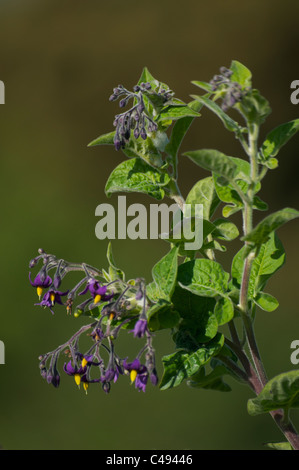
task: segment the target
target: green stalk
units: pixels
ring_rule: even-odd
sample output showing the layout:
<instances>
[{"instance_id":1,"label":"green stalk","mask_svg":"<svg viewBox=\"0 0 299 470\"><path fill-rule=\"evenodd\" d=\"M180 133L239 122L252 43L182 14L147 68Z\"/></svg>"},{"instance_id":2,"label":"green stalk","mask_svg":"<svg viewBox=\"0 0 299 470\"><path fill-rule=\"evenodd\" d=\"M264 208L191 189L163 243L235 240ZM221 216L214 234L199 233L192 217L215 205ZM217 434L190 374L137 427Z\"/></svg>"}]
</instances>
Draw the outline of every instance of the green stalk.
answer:
<instances>
[{"instance_id":1,"label":"green stalk","mask_svg":"<svg viewBox=\"0 0 299 470\"><path fill-rule=\"evenodd\" d=\"M263 388L268 381L266 373L261 359L256 340L253 327L253 319L250 312L248 302L248 293L250 274L255 255L250 249L244 263L239 301L239 306L245 330L247 341L252 359L257 373L260 384ZM243 214L243 230L245 236L252 230L253 224L253 204L254 190L256 183L260 180L257 155L258 155L257 142L259 130L258 125L248 125L249 137L248 155L250 159L251 169L251 183L247 195L247 199L243 198L244 207ZM273 410L270 414L279 428L295 450L299 450L299 437L292 423L282 410ZM254 381L252 385L256 387L256 393L259 394L259 388ZM244 245L249 247L247 241Z\"/></svg>"},{"instance_id":2,"label":"green stalk","mask_svg":"<svg viewBox=\"0 0 299 470\"><path fill-rule=\"evenodd\" d=\"M267 382L267 378L260 356L254 333L253 326L248 304L248 289L251 270L255 255L254 252L250 251L245 260L244 265L240 293L239 306L242 313L242 317L248 343L250 350L251 356L263 387ZM251 170L251 183L247 194L249 201L244 199L243 222L243 228L244 236L251 232L253 224L253 206L254 188L258 180L257 142L259 129L257 125L248 125L249 137L249 141L248 152L250 160ZM244 245L248 246L247 241Z\"/></svg>"}]
</instances>

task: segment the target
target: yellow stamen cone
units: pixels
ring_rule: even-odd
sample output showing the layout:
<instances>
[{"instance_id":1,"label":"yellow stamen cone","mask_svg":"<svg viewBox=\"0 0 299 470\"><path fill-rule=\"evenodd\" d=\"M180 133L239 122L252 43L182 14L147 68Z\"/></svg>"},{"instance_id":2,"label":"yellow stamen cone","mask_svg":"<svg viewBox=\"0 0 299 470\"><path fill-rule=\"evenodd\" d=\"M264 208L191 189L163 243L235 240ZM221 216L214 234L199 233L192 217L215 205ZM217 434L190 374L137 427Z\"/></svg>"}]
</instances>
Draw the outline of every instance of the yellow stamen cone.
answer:
<instances>
[{"instance_id":1,"label":"yellow stamen cone","mask_svg":"<svg viewBox=\"0 0 299 470\"><path fill-rule=\"evenodd\" d=\"M83 358L81 365L83 369L88 363L89 362L85 359L87 358Z\"/></svg>"},{"instance_id":2,"label":"yellow stamen cone","mask_svg":"<svg viewBox=\"0 0 299 470\"><path fill-rule=\"evenodd\" d=\"M79 374L75 374L74 377L76 383L79 388L80 386L81 380L81 376Z\"/></svg>"},{"instance_id":3,"label":"yellow stamen cone","mask_svg":"<svg viewBox=\"0 0 299 470\"><path fill-rule=\"evenodd\" d=\"M43 288L41 287L37 287L37 294L40 300L43 290Z\"/></svg>"},{"instance_id":4,"label":"yellow stamen cone","mask_svg":"<svg viewBox=\"0 0 299 470\"><path fill-rule=\"evenodd\" d=\"M87 392L89 385L87 382L83 382L83 387L87 395Z\"/></svg>"},{"instance_id":5,"label":"yellow stamen cone","mask_svg":"<svg viewBox=\"0 0 299 470\"><path fill-rule=\"evenodd\" d=\"M55 298L55 294L53 293L51 293L50 295L50 299L53 306L54 304Z\"/></svg>"},{"instance_id":6,"label":"yellow stamen cone","mask_svg":"<svg viewBox=\"0 0 299 470\"><path fill-rule=\"evenodd\" d=\"M109 317L109 320L112 321L115 315L113 314L115 313L111 313Z\"/></svg>"},{"instance_id":7,"label":"yellow stamen cone","mask_svg":"<svg viewBox=\"0 0 299 470\"><path fill-rule=\"evenodd\" d=\"M132 383L135 381L135 380L137 376L137 372L136 370L132 370L130 373L131 384Z\"/></svg>"},{"instance_id":8,"label":"yellow stamen cone","mask_svg":"<svg viewBox=\"0 0 299 470\"><path fill-rule=\"evenodd\" d=\"M95 296L94 300L94 304L95 304L99 303L101 299L101 294L100 296L99 294Z\"/></svg>"}]
</instances>

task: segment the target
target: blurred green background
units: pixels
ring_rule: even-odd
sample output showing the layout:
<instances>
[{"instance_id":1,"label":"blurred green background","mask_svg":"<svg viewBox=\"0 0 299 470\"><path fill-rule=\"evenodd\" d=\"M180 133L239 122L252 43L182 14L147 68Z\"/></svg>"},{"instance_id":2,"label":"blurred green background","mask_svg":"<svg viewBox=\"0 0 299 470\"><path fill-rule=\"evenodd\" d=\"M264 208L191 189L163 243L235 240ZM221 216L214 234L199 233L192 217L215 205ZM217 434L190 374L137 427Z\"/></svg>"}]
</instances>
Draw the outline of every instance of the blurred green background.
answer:
<instances>
[{"instance_id":1,"label":"blurred green background","mask_svg":"<svg viewBox=\"0 0 299 470\"><path fill-rule=\"evenodd\" d=\"M290 83L298 78L299 2L288 0L277 2L254 0L241 2L236 0L205 2L189 0L182 2L163 1L139 2L135 0L106 2L95 0L55 0L31 1L1 0L0 5L0 78L6 84L6 104L0 107L1 203L1 282L2 286L0 336L6 347L6 364L0 366L0 444L5 449L263 449L263 442L283 439L269 416L249 417L246 410L247 399L252 396L250 390L232 382L233 391L226 394L190 389L184 384L176 389L162 392L149 385L146 393L138 393L123 376L107 397L97 386L91 387L87 395L78 389L71 378L63 376L58 391L40 378L37 355L53 349L70 337L84 320L67 317L62 307L53 317L49 312L33 305L38 300L28 281L28 261L36 255L39 247L66 259L105 267L106 242L95 238L95 207L102 202L116 203L117 195L106 201L104 185L112 169L125 158L111 147L87 148L87 144L100 134L110 131L119 106L108 101L113 87L121 83L130 88L137 82L143 67L147 66L153 75L170 86L179 98L188 101L190 94L198 91L190 82L194 80L209 81L222 65L229 66L232 58L240 61L253 71L254 85L269 99L273 112L262 128L262 135L280 123L298 117L299 108L290 103ZM271 281L268 288L280 301L280 308L272 314L260 311L256 321L257 339L269 376L296 368L290 361L290 342L299 338L298 301L298 247L299 222L293 221L278 232L287 252L287 264ZM284 207L299 207L298 170L299 135L281 151L279 168L267 175L261 195L274 211ZM151 281L151 266L169 249L164 241L116 241L112 245L117 264L125 269L128 277L142 276ZM239 145L212 113L203 110L202 117L194 123L181 151L212 147L235 156L239 156ZM187 160L180 160L180 185L185 196L196 181L207 174ZM161 356L174 351L168 332L160 332L155 337L159 373L161 377ZM231 256L240 246L236 242L222 259L229 270ZM124 351L131 351L130 336L124 333L121 345ZM155 201L130 194L127 201L148 203ZM294 422L299 426L299 414L293 413Z\"/></svg>"}]
</instances>

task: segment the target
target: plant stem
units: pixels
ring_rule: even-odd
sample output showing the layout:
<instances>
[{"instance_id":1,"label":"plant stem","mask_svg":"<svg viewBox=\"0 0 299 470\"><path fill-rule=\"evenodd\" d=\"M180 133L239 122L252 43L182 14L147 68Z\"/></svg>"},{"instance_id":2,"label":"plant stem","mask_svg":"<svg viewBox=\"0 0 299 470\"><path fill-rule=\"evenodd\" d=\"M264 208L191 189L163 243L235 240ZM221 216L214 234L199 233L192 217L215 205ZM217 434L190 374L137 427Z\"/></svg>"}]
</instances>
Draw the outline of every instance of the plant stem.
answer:
<instances>
[{"instance_id":1,"label":"plant stem","mask_svg":"<svg viewBox=\"0 0 299 470\"><path fill-rule=\"evenodd\" d=\"M262 389L263 388L259 378L256 373L256 372L252 366L245 352L241 347L241 346L225 338L226 343L235 354L236 354L240 361L243 366L246 373L247 374L248 382L253 391L258 395Z\"/></svg>"},{"instance_id":2,"label":"plant stem","mask_svg":"<svg viewBox=\"0 0 299 470\"><path fill-rule=\"evenodd\" d=\"M169 184L169 187L170 189L168 193L168 196L174 200L177 203L181 210L183 212L185 201L181 193L176 180L174 179L172 179Z\"/></svg>"},{"instance_id":3,"label":"plant stem","mask_svg":"<svg viewBox=\"0 0 299 470\"><path fill-rule=\"evenodd\" d=\"M240 342L233 345L234 349L247 373L251 378L249 384L256 394L259 394L268 381L266 373L261 359L256 340L253 327L253 321L249 307L249 283L252 266L255 256L255 252L251 250L247 242L244 243L248 248L248 253L245 259L244 264L240 291L239 304L240 309L250 353L253 362L257 373L253 370L244 351L240 349ZM248 189L247 198L243 199L244 206L243 215L243 230L245 236L252 230L253 222L253 206L254 190L259 178L257 141L259 129L257 125L248 125L249 138L248 153L250 159L251 169L251 183ZM291 421L284 414L283 410L273 410L270 414L279 428L295 450L299 450L299 437ZM229 342L231 348L233 343ZM231 329L231 333L236 334ZM235 341L236 337L231 337Z\"/></svg>"},{"instance_id":4,"label":"plant stem","mask_svg":"<svg viewBox=\"0 0 299 470\"><path fill-rule=\"evenodd\" d=\"M293 448L295 450L299 450L299 438L298 434L291 421L289 420L286 421L284 416L284 412L281 410L276 410L269 413L271 414L271 415L277 425L282 432L285 436Z\"/></svg>"},{"instance_id":5,"label":"plant stem","mask_svg":"<svg viewBox=\"0 0 299 470\"><path fill-rule=\"evenodd\" d=\"M249 315L244 313L242 316L243 322L244 324L251 356L252 358L259 377L262 385L265 386L268 380L265 372L263 364L261 359L256 341L252 323L252 321Z\"/></svg>"}]
</instances>

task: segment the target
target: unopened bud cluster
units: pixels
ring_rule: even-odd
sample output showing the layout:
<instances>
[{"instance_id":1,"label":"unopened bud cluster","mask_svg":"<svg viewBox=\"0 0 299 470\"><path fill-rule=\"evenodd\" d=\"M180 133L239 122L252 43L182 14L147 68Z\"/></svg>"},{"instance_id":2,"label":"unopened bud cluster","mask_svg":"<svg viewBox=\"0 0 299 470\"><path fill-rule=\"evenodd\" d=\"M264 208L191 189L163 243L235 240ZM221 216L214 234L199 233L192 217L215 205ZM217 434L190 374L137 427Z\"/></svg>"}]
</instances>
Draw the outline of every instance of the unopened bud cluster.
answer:
<instances>
[{"instance_id":1,"label":"unopened bud cluster","mask_svg":"<svg viewBox=\"0 0 299 470\"><path fill-rule=\"evenodd\" d=\"M116 150L124 148L129 141L132 131L135 139L142 138L140 139L147 140L148 134L158 131L158 124L154 121L154 117L150 115L145 103L144 96L149 98L154 95L159 96L162 102L166 103L168 101L173 97L173 92L160 86L156 92L149 82L143 83L143 82L133 87L133 92L129 91L121 85L113 89L113 93L108 100L113 101L120 99L119 104L121 108L127 106L130 100L133 100L133 105L128 111L116 115L113 124L116 128L114 140L114 145Z\"/></svg>"},{"instance_id":2,"label":"unopened bud cluster","mask_svg":"<svg viewBox=\"0 0 299 470\"><path fill-rule=\"evenodd\" d=\"M243 97L246 93L242 88L240 84L230 80L233 72L225 67L220 67L220 74L214 76L210 83L212 86L212 92L224 92L221 94L222 100L221 107L223 111L226 111L237 103L241 101Z\"/></svg>"}]
</instances>

